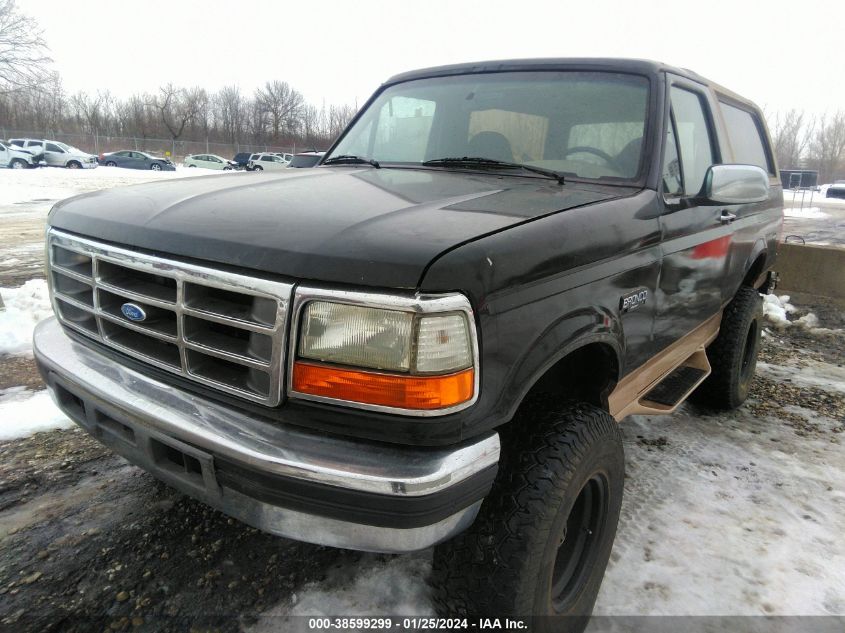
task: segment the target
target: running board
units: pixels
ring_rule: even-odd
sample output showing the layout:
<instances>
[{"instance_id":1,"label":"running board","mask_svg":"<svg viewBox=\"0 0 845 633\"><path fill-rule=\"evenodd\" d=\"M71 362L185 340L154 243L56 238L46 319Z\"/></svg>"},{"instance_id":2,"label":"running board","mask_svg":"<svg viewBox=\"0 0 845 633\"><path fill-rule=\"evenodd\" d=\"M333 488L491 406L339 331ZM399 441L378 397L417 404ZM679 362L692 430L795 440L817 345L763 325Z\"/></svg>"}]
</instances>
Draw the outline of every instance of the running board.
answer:
<instances>
[{"instance_id":1,"label":"running board","mask_svg":"<svg viewBox=\"0 0 845 633\"><path fill-rule=\"evenodd\" d=\"M679 365L661 377L640 396L627 414L639 414L652 415L673 413L689 396L711 373L711 369L704 347L701 347Z\"/></svg>"},{"instance_id":2,"label":"running board","mask_svg":"<svg viewBox=\"0 0 845 633\"><path fill-rule=\"evenodd\" d=\"M674 412L710 374L710 364L707 359L706 349L719 332L721 313L713 316L695 330L660 353L646 366L625 377L608 397L609 413L620 422L629 415L663 415Z\"/></svg>"}]
</instances>

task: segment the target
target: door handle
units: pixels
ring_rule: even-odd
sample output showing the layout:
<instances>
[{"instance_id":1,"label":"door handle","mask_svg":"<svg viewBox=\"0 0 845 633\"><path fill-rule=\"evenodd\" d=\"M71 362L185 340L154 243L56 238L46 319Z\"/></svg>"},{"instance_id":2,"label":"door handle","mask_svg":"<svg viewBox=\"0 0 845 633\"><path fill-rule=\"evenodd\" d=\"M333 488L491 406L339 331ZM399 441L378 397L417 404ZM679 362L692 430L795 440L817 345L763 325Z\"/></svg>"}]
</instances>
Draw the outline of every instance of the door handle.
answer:
<instances>
[{"instance_id":1,"label":"door handle","mask_svg":"<svg viewBox=\"0 0 845 633\"><path fill-rule=\"evenodd\" d=\"M720 217L720 222L724 225L732 223L733 221L737 219L736 215L731 213L726 210L722 210Z\"/></svg>"}]
</instances>

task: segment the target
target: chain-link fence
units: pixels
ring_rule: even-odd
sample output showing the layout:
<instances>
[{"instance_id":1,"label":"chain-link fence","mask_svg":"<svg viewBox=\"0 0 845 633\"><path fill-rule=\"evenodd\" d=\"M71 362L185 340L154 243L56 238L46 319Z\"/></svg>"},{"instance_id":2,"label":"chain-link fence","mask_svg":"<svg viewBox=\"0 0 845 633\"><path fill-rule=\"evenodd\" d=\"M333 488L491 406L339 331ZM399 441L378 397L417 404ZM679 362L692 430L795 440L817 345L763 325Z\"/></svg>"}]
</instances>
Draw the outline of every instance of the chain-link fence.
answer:
<instances>
[{"instance_id":1,"label":"chain-link fence","mask_svg":"<svg viewBox=\"0 0 845 633\"><path fill-rule=\"evenodd\" d=\"M161 156L169 156L175 163L183 160L185 156L192 154L215 154L231 160L238 152L287 152L308 151L315 148L304 146L282 146L244 143L225 143L196 140L181 140L134 137L107 136L92 134L69 134L47 130L39 132L30 130L16 130L0 127L0 139L34 138L58 141L96 155L107 152L122 150L138 150Z\"/></svg>"}]
</instances>

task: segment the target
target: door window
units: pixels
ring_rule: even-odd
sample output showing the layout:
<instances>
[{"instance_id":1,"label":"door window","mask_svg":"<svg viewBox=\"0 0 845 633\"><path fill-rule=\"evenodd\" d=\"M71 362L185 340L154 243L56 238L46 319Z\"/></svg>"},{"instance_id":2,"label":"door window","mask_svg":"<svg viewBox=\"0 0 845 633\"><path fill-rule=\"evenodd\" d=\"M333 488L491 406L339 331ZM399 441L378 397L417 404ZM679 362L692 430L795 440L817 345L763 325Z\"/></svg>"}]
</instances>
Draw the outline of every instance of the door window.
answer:
<instances>
[{"instance_id":1,"label":"door window","mask_svg":"<svg viewBox=\"0 0 845 633\"><path fill-rule=\"evenodd\" d=\"M56 145L52 143L47 143L46 146L46 151L60 153L64 153L62 149Z\"/></svg>"},{"instance_id":2,"label":"door window","mask_svg":"<svg viewBox=\"0 0 845 633\"><path fill-rule=\"evenodd\" d=\"M760 131L760 127L752 114L731 105L721 103L721 107L724 117L728 135L736 163L759 166L768 172L774 173L769 163Z\"/></svg>"},{"instance_id":3,"label":"door window","mask_svg":"<svg viewBox=\"0 0 845 633\"><path fill-rule=\"evenodd\" d=\"M671 90L672 114L680 157L680 162L684 193L689 196L696 195L701 191L708 168L715 163L712 141L704 104L700 95L691 91L673 86Z\"/></svg>"}]
</instances>

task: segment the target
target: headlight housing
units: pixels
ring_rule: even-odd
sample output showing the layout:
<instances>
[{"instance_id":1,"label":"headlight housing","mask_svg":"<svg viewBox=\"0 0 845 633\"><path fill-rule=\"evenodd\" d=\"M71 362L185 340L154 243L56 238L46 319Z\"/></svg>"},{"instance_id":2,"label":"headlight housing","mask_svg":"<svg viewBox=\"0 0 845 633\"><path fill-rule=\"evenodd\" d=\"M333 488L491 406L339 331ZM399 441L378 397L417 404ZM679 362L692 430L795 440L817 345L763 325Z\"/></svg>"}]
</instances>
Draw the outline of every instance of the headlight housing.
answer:
<instances>
[{"instance_id":1,"label":"headlight housing","mask_svg":"<svg viewBox=\"0 0 845 633\"><path fill-rule=\"evenodd\" d=\"M477 345L473 315L468 301L462 294L408 298L362 293L335 293L305 290L295 301L295 326L290 354L289 391L293 397L342 403L350 406L415 415L443 415L469 406L476 400L478 388Z\"/></svg>"}]
</instances>

